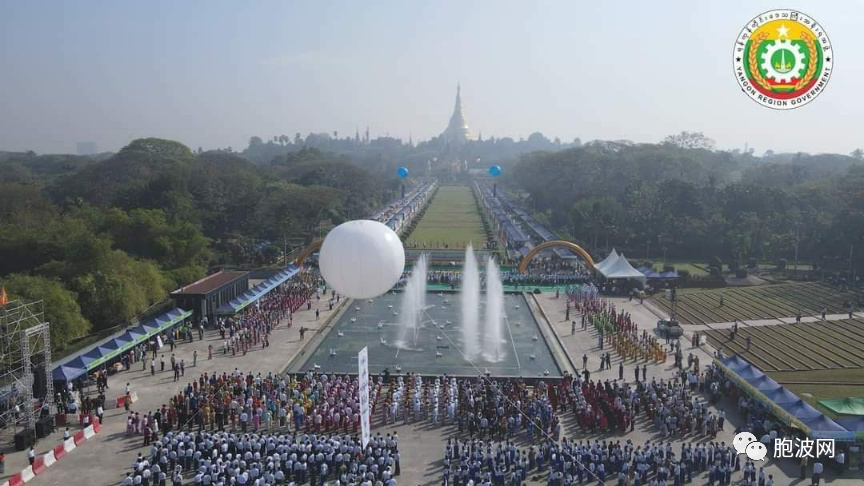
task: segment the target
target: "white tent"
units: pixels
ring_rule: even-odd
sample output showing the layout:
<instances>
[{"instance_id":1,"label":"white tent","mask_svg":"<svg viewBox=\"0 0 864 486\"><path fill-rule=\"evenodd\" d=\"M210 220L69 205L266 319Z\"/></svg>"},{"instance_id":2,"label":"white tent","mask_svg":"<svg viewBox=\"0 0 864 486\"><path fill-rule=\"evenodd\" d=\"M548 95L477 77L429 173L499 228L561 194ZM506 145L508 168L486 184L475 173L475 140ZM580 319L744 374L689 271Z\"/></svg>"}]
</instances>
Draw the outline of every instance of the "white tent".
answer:
<instances>
[{"instance_id":1,"label":"white tent","mask_svg":"<svg viewBox=\"0 0 864 486\"><path fill-rule=\"evenodd\" d=\"M604 269L612 265L618 260L619 256L615 249L613 248L610 253L606 258L599 262L594 264L594 268L598 271L602 273Z\"/></svg>"},{"instance_id":2,"label":"white tent","mask_svg":"<svg viewBox=\"0 0 864 486\"><path fill-rule=\"evenodd\" d=\"M632 266L622 253L612 264L605 265L600 271L603 276L608 279L636 279L643 282L646 280L646 276Z\"/></svg>"}]
</instances>

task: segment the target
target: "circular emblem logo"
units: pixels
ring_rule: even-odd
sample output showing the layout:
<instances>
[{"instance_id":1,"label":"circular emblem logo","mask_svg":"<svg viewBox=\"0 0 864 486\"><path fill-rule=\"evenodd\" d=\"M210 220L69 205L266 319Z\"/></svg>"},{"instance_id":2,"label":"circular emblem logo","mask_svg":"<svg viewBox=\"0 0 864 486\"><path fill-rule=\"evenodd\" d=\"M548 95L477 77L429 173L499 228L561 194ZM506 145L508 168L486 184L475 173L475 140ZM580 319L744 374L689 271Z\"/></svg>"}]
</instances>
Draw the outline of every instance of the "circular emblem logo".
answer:
<instances>
[{"instance_id":1,"label":"circular emblem logo","mask_svg":"<svg viewBox=\"0 0 864 486\"><path fill-rule=\"evenodd\" d=\"M822 26L810 17L798 11L786 9L779 9L762 13L747 23L738 36L733 52L733 64L736 78L740 87L751 99L766 107L783 110L797 108L810 102L824 91L833 69L833 53L829 39Z\"/></svg>"}]
</instances>

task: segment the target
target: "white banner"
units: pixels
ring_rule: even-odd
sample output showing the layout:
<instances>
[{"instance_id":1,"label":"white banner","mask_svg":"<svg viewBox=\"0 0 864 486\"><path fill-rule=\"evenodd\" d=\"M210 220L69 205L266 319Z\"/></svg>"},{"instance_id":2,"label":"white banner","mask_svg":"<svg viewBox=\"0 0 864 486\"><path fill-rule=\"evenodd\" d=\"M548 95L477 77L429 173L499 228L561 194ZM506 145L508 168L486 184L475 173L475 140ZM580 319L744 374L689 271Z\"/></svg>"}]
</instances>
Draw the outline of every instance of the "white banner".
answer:
<instances>
[{"instance_id":1,"label":"white banner","mask_svg":"<svg viewBox=\"0 0 864 486\"><path fill-rule=\"evenodd\" d=\"M368 360L368 350L365 346L358 354L358 373L361 426L362 447L365 448L371 438L370 423L369 385Z\"/></svg>"}]
</instances>

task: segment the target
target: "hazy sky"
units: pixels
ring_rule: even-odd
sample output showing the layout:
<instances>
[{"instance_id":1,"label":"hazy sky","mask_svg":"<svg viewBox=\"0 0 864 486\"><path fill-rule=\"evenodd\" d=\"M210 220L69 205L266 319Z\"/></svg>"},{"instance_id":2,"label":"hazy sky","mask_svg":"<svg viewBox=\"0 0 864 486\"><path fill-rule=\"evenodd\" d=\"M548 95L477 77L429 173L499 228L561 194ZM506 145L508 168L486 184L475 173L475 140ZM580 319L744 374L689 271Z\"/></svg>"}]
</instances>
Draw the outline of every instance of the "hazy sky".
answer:
<instances>
[{"instance_id":1,"label":"hazy sky","mask_svg":"<svg viewBox=\"0 0 864 486\"><path fill-rule=\"evenodd\" d=\"M0 150L35 150L39 152L75 152L77 141L95 141L101 150L115 151L136 137L155 136L176 139L194 148L245 147L250 136L339 131L340 138L368 125L372 134L425 140L442 132L451 114L457 81L461 81L467 120L476 134L518 137L537 131L563 140L622 139L651 143L681 130L703 131L724 148L742 147L746 141L760 153L769 148L778 151L842 152L863 146L864 99L860 94L864 72L864 2L847 0L789 1L722 0L588 1L325 1L34 1L0 0ZM776 7L798 8L825 27L836 53L835 70L825 93L798 110L774 111L759 106L740 92L732 72L732 47L739 30L754 15Z\"/></svg>"}]
</instances>

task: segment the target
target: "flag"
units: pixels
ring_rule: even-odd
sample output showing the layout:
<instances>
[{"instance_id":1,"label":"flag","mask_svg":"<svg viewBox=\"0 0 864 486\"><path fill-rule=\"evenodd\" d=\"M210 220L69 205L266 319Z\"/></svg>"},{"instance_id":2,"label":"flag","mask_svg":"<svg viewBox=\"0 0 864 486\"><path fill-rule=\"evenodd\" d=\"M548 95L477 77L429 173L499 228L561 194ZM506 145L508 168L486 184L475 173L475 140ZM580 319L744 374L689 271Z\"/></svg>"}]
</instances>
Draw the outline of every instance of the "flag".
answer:
<instances>
[{"instance_id":1,"label":"flag","mask_svg":"<svg viewBox=\"0 0 864 486\"><path fill-rule=\"evenodd\" d=\"M4 287L0 287L0 307L5 307L8 301L8 298Z\"/></svg>"}]
</instances>

